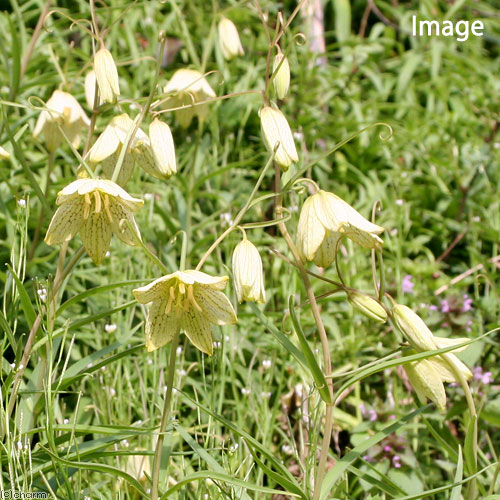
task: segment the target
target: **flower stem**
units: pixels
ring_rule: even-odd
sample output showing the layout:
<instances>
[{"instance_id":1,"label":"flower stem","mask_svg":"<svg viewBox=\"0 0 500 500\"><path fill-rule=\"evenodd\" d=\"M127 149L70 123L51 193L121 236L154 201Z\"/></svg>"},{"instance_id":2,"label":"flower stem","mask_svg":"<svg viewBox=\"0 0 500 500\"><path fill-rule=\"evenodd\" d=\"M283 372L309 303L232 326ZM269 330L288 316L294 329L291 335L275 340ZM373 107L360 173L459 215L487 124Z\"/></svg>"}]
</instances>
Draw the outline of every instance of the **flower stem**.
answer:
<instances>
[{"instance_id":1,"label":"flower stem","mask_svg":"<svg viewBox=\"0 0 500 500\"><path fill-rule=\"evenodd\" d=\"M159 492L158 489L159 477L165 432L171 411L171 407L176 360L176 353L179 340L179 331L174 337L171 343L170 349L171 347L170 355L167 378L167 389L165 397L164 406L155 452L153 464L151 500L157 500Z\"/></svg>"},{"instance_id":2,"label":"flower stem","mask_svg":"<svg viewBox=\"0 0 500 500\"><path fill-rule=\"evenodd\" d=\"M310 305L320 338L323 352L325 376L328 382L329 391L333 401L333 382L331 377L332 369L330 353L327 334L323 323L318 305L309 278L307 271L302 263L298 250L289 233L284 222L281 222L278 227L289 248L293 255L297 269L298 268L307 293ZM323 439L314 487L313 500L318 500L326 469L326 465L331 438L333 423L333 405L327 403L325 413L325 422L324 426ZM282 214L281 172L279 167L276 163L275 168L275 190L277 194L275 210L277 219Z\"/></svg>"},{"instance_id":3,"label":"flower stem","mask_svg":"<svg viewBox=\"0 0 500 500\"><path fill-rule=\"evenodd\" d=\"M231 233L234 229L238 227L239 223L249 208L264 178L266 173L273 162L274 154L273 154L268 161L264 167L247 201L243 207L238 213L235 218L233 222L216 240L205 253L201 259L196 267L196 270L199 270L203 265L211 254L223 240L227 235Z\"/></svg>"}]
</instances>

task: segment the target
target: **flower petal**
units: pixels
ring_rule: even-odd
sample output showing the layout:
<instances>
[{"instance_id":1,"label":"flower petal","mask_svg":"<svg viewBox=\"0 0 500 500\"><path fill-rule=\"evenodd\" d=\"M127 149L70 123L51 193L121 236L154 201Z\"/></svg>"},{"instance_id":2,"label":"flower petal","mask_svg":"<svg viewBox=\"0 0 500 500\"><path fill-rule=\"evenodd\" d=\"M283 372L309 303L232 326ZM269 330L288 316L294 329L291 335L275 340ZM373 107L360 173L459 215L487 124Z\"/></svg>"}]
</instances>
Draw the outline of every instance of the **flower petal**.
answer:
<instances>
[{"instance_id":1,"label":"flower petal","mask_svg":"<svg viewBox=\"0 0 500 500\"><path fill-rule=\"evenodd\" d=\"M203 311L202 313L209 322L218 325L236 324L237 320L236 314L230 301L226 295L222 292L209 287L198 284L195 284L193 288L193 294L196 301Z\"/></svg>"},{"instance_id":2,"label":"flower petal","mask_svg":"<svg viewBox=\"0 0 500 500\"><path fill-rule=\"evenodd\" d=\"M440 411L444 411L446 404L446 395L443 383L438 374L429 360L424 359L417 362L407 364L403 367L407 373L408 377L420 400L424 403L427 397L436 404Z\"/></svg>"},{"instance_id":3,"label":"flower petal","mask_svg":"<svg viewBox=\"0 0 500 500\"><path fill-rule=\"evenodd\" d=\"M314 208L314 196L311 196L305 201L301 211L298 226L297 238L299 250L302 257L307 260L313 260L315 254L325 238L325 228L319 221Z\"/></svg>"},{"instance_id":4,"label":"flower petal","mask_svg":"<svg viewBox=\"0 0 500 500\"><path fill-rule=\"evenodd\" d=\"M80 233L81 238L86 251L97 266L101 263L109 249L112 232L111 224L103 210L98 213L94 213L90 214L87 220L85 220L81 228Z\"/></svg>"},{"instance_id":5,"label":"flower petal","mask_svg":"<svg viewBox=\"0 0 500 500\"><path fill-rule=\"evenodd\" d=\"M213 354L212 332L210 325L205 315L197 310L192 305L187 311L183 311L180 320L181 327L194 346L203 352L209 355Z\"/></svg>"},{"instance_id":6,"label":"flower petal","mask_svg":"<svg viewBox=\"0 0 500 500\"><path fill-rule=\"evenodd\" d=\"M153 301L160 300L163 296L168 297L168 290L170 286L170 282L176 278L173 274L169 274L155 280L147 285L133 290L133 294L137 301L143 304L146 304Z\"/></svg>"},{"instance_id":7,"label":"flower petal","mask_svg":"<svg viewBox=\"0 0 500 500\"><path fill-rule=\"evenodd\" d=\"M150 307L146 321L145 334L146 332L146 348L148 352L150 352L163 346L170 342L179 331L180 327L180 323L179 318L173 310L170 314L165 314L165 309L169 298L166 296L160 300L154 301Z\"/></svg>"},{"instance_id":8,"label":"flower petal","mask_svg":"<svg viewBox=\"0 0 500 500\"><path fill-rule=\"evenodd\" d=\"M223 290L226 286L228 280L228 276L216 277L218 276L212 276L200 271L194 270L189 270L185 271L177 271L174 273L180 280L186 284L190 284L199 283L204 285L208 285L212 288L219 290Z\"/></svg>"},{"instance_id":9,"label":"flower petal","mask_svg":"<svg viewBox=\"0 0 500 500\"><path fill-rule=\"evenodd\" d=\"M88 161L92 163L98 163L116 152L120 144L119 138L115 132L114 128L108 125L89 151L87 157Z\"/></svg>"},{"instance_id":10,"label":"flower petal","mask_svg":"<svg viewBox=\"0 0 500 500\"><path fill-rule=\"evenodd\" d=\"M80 198L77 198L63 203L56 211L51 221L45 237L45 242L50 245L60 244L71 239L79 232L83 222L83 206L84 200Z\"/></svg>"},{"instance_id":11,"label":"flower petal","mask_svg":"<svg viewBox=\"0 0 500 500\"><path fill-rule=\"evenodd\" d=\"M129 154L125 154L116 182L120 186L125 186L129 180L133 173L135 165L135 161L133 156ZM102 169L105 176L110 180L113 175L115 167L119 159L120 154L121 150L121 146L119 146L116 152L111 155L103 160L102 161Z\"/></svg>"},{"instance_id":12,"label":"flower petal","mask_svg":"<svg viewBox=\"0 0 500 500\"><path fill-rule=\"evenodd\" d=\"M337 243L341 236L341 233L333 233L329 231L326 231L326 234L321 244L314 255L313 261L317 266L325 268L329 266L334 262L336 255Z\"/></svg>"},{"instance_id":13,"label":"flower petal","mask_svg":"<svg viewBox=\"0 0 500 500\"><path fill-rule=\"evenodd\" d=\"M435 336L434 339L439 349L447 347L454 345L458 345L471 340L467 338L451 338L439 337ZM470 345L470 344L463 347L454 350L451 352L461 352L467 349Z\"/></svg>"},{"instance_id":14,"label":"flower petal","mask_svg":"<svg viewBox=\"0 0 500 500\"><path fill-rule=\"evenodd\" d=\"M141 239L141 235L134 218L130 211L125 209L119 202L114 199L110 199L109 209L112 219L111 223L113 232L123 243L134 246L138 245L135 238L131 230L136 234L139 239ZM127 225L126 221L129 221L132 227L132 230Z\"/></svg>"}]
</instances>

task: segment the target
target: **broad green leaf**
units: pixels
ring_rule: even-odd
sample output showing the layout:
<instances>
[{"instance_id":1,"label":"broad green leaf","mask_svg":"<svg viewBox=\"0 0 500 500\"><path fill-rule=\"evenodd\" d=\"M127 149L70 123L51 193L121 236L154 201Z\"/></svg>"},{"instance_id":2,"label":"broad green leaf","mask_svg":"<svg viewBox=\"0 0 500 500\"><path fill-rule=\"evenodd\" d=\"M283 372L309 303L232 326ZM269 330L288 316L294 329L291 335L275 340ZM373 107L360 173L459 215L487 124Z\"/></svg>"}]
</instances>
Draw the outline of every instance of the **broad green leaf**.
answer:
<instances>
[{"instance_id":1,"label":"broad green leaf","mask_svg":"<svg viewBox=\"0 0 500 500\"><path fill-rule=\"evenodd\" d=\"M456 483L460 482L463 478L463 461L461 447L459 444L458 451L458 458L455 476L453 481ZM461 495L462 485L460 484L451 489L449 500L461 500Z\"/></svg>"}]
</instances>

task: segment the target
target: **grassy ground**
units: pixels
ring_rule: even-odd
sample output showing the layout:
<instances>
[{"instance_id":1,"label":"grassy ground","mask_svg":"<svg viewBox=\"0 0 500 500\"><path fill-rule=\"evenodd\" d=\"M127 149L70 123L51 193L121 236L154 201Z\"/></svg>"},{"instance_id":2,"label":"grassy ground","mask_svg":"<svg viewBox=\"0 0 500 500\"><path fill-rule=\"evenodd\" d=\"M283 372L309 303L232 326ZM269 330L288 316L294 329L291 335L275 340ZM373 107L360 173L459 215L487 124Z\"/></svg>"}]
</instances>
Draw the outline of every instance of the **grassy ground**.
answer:
<instances>
[{"instance_id":1,"label":"grassy ground","mask_svg":"<svg viewBox=\"0 0 500 500\"><path fill-rule=\"evenodd\" d=\"M267 297L266 304L237 303L232 280L225 290L237 311L239 324L214 328L214 356L203 355L182 333L177 350L172 410L158 467L160 492L168 499L312 498L319 494L317 475L322 454L328 471L319 498L497 498L500 401L498 394L498 334L483 335L498 326L497 264L500 233L499 198L500 12L493 2L396 1L354 2L324 1L326 53L312 55L304 15L296 16L280 41L290 60L291 84L288 96L278 103L293 129L300 160L281 176L282 187L299 172L349 202L368 219L377 201L376 223L384 227L383 261L377 260L377 273L391 297L418 313L437 336L476 339L460 357L475 373L469 384L478 414L478 444L472 440L474 420L460 384L446 384L447 410L419 403L399 359L405 339L392 323L376 323L353 309L342 292L320 298L335 286L311 277L333 362L332 391L340 397L334 412L333 433L327 456L323 451L325 406L314 383L312 362L298 362L305 356L289 315L289 297L295 298L295 310L309 348L324 371L323 348L305 286L276 224L246 230L262 256ZM56 193L75 179L80 160L66 143L55 151L52 167L43 137L33 138L34 123L56 87L72 93L91 117L92 110L85 103L84 76L92 67L93 43L88 2L44 2L11 2L0 15L0 43L2 47L0 145L12 155L0 163L0 253L7 266L0 270L3 287L0 320L2 330L0 490L44 492L57 499L119 499L150 498L153 459L166 394L169 346L147 353L144 346L144 322L148 308L135 301L132 290L164 274L149 254L157 256L171 274L184 258L186 269L193 269L216 238L227 229L246 202L270 156L262 141L259 117L269 44L256 2L114 2L94 5L99 27L118 67L121 94L119 104L103 106L97 112L92 142L119 111L135 117L152 92L161 30L171 37L168 47L172 61L160 69L158 95L177 69L188 67L204 72L217 95L242 94L211 103L206 121L182 129L171 112L160 115L172 128L179 172L167 180L155 179L136 166L126 191L145 202L135 216L147 251L112 239L109 256L98 267L83 253L79 235L70 241L66 252L42 241L56 207ZM323 270L307 262L306 268L338 283L338 270L349 287L374 294L370 251L344 239L335 265ZM424 19L444 19L448 12L452 19L484 20L486 36L461 42L449 38L409 37L413 13ZM272 167L265 175L256 202L245 214L241 223L273 221L277 187ZM208 258L202 271L215 276L232 275L232 253L242 234L234 230ZM217 25L222 13L237 25L246 54L226 61L218 44ZM299 214L310 188L298 185L283 193L287 229L295 241ZM296 4L261 1L272 36L279 10L288 20ZM57 270L74 259L74 265L54 299L52 293ZM48 17L38 33L36 26L42 12ZM141 127L147 132L152 116L148 112ZM84 152L85 131L78 152Z\"/></svg>"}]
</instances>

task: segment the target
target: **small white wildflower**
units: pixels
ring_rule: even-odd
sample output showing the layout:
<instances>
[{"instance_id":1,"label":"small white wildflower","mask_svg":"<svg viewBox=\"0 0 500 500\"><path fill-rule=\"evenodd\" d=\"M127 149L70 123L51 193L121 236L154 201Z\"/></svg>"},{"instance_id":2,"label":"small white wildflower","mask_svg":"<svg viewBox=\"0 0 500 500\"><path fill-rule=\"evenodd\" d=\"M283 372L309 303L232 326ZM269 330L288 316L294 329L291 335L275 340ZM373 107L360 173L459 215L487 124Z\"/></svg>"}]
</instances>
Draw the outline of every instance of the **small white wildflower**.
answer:
<instances>
[{"instance_id":1,"label":"small white wildflower","mask_svg":"<svg viewBox=\"0 0 500 500\"><path fill-rule=\"evenodd\" d=\"M102 372L106 371L106 366L102 366L101 369L101 371L104 371Z\"/></svg>"},{"instance_id":2,"label":"small white wildflower","mask_svg":"<svg viewBox=\"0 0 500 500\"><path fill-rule=\"evenodd\" d=\"M168 388L168 386L166 385L163 386L163 391L166 392L167 392Z\"/></svg>"},{"instance_id":3,"label":"small white wildflower","mask_svg":"<svg viewBox=\"0 0 500 500\"><path fill-rule=\"evenodd\" d=\"M179 356L181 355L183 350L181 346L177 347L176 351L176 355Z\"/></svg>"},{"instance_id":4,"label":"small white wildflower","mask_svg":"<svg viewBox=\"0 0 500 500\"><path fill-rule=\"evenodd\" d=\"M124 439L120 441L120 444L124 447L128 447L129 445L129 443L127 439Z\"/></svg>"},{"instance_id":5,"label":"small white wildflower","mask_svg":"<svg viewBox=\"0 0 500 500\"><path fill-rule=\"evenodd\" d=\"M233 224L233 220L230 212L225 212L220 214L220 219L222 227L223 226L229 226Z\"/></svg>"},{"instance_id":6,"label":"small white wildflower","mask_svg":"<svg viewBox=\"0 0 500 500\"><path fill-rule=\"evenodd\" d=\"M105 253L105 257L108 258L109 258L111 254L109 250Z\"/></svg>"},{"instance_id":7,"label":"small white wildflower","mask_svg":"<svg viewBox=\"0 0 500 500\"><path fill-rule=\"evenodd\" d=\"M117 325L115 324L106 324L104 328L107 333L112 333L116 331L117 329Z\"/></svg>"},{"instance_id":8,"label":"small white wildflower","mask_svg":"<svg viewBox=\"0 0 500 500\"><path fill-rule=\"evenodd\" d=\"M143 197L144 197L144 200L148 201L153 200L154 196L152 193L145 193Z\"/></svg>"},{"instance_id":9,"label":"small white wildflower","mask_svg":"<svg viewBox=\"0 0 500 500\"><path fill-rule=\"evenodd\" d=\"M270 359L266 359L262 361L262 366L265 370L269 369L272 365L272 361Z\"/></svg>"},{"instance_id":10,"label":"small white wildflower","mask_svg":"<svg viewBox=\"0 0 500 500\"><path fill-rule=\"evenodd\" d=\"M262 393L261 391L261 397L264 399L270 399L271 395L271 392L267 392L263 391Z\"/></svg>"},{"instance_id":11,"label":"small white wildflower","mask_svg":"<svg viewBox=\"0 0 500 500\"><path fill-rule=\"evenodd\" d=\"M293 134L294 138L298 141L301 141L303 138L304 137L302 132L298 131L293 132Z\"/></svg>"},{"instance_id":12,"label":"small white wildflower","mask_svg":"<svg viewBox=\"0 0 500 500\"><path fill-rule=\"evenodd\" d=\"M25 208L26 206L26 200L23 198L22 198L17 201L18 206L22 207L20 208Z\"/></svg>"},{"instance_id":13,"label":"small white wildflower","mask_svg":"<svg viewBox=\"0 0 500 500\"><path fill-rule=\"evenodd\" d=\"M114 388L110 388L109 391L111 395L111 396L115 396L116 394L116 392Z\"/></svg>"},{"instance_id":14,"label":"small white wildflower","mask_svg":"<svg viewBox=\"0 0 500 500\"><path fill-rule=\"evenodd\" d=\"M179 376L183 377L187 375L187 371L183 369L178 369L177 372L179 375Z\"/></svg>"},{"instance_id":15,"label":"small white wildflower","mask_svg":"<svg viewBox=\"0 0 500 500\"><path fill-rule=\"evenodd\" d=\"M19 364L18 369L18 371L20 371L24 369L24 365L23 364Z\"/></svg>"},{"instance_id":16,"label":"small white wildflower","mask_svg":"<svg viewBox=\"0 0 500 500\"><path fill-rule=\"evenodd\" d=\"M91 361L89 364L88 362L87 368L92 368L93 367L93 363Z\"/></svg>"},{"instance_id":17,"label":"small white wildflower","mask_svg":"<svg viewBox=\"0 0 500 500\"><path fill-rule=\"evenodd\" d=\"M249 395L251 392L251 390L247 388L242 388L241 391L242 394L245 395Z\"/></svg>"},{"instance_id":18,"label":"small white wildflower","mask_svg":"<svg viewBox=\"0 0 500 500\"><path fill-rule=\"evenodd\" d=\"M16 443L18 450L22 450L23 446L22 442L20 441L19 441Z\"/></svg>"},{"instance_id":19,"label":"small white wildflower","mask_svg":"<svg viewBox=\"0 0 500 500\"><path fill-rule=\"evenodd\" d=\"M481 217L479 216L474 216L473 219L474 222L479 222L481 221Z\"/></svg>"},{"instance_id":20,"label":"small white wildflower","mask_svg":"<svg viewBox=\"0 0 500 500\"><path fill-rule=\"evenodd\" d=\"M282 448L282 452L287 455L293 455L294 451L292 446L288 445L283 445Z\"/></svg>"},{"instance_id":21,"label":"small white wildflower","mask_svg":"<svg viewBox=\"0 0 500 500\"><path fill-rule=\"evenodd\" d=\"M66 417L63 421L64 424L68 424L69 423L69 419L67 418Z\"/></svg>"},{"instance_id":22,"label":"small white wildflower","mask_svg":"<svg viewBox=\"0 0 500 500\"><path fill-rule=\"evenodd\" d=\"M148 359L147 362L148 365L152 365L153 364L153 360L152 359Z\"/></svg>"},{"instance_id":23,"label":"small white wildflower","mask_svg":"<svg viewBox=\"0 0 500 500\"><path fill-rule=\"evenodd\" d=\"M402 206L404 202L403 201L402 199L398 199L395 201L396 205L401 206Z\"/></svg>"},{"instance_id":24,"label":"small white wildflower","mask_svg":"<svg viewBox=\"0 0 500 500\"><path fill-rule=\"evenodd\" d=\"M16 367L15 363L11 363L10 366L12 369L15 369Z\"/></svg>"}]
</instances>

